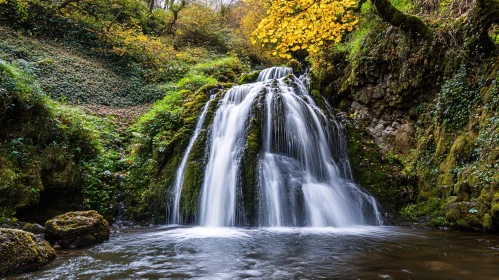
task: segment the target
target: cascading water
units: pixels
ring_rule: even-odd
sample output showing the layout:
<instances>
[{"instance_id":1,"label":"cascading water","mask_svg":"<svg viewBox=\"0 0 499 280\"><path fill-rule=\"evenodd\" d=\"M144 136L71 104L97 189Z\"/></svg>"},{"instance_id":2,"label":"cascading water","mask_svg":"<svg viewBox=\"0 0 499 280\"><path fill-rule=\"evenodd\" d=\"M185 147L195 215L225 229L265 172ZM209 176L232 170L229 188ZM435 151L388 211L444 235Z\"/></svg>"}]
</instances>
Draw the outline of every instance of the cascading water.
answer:
<instances>
[{"instance_id":1,"label":"cascading water","mask_svg":"<svg viewBox=\"0 0 499 280\"><path fill-rule=\"evenodd\" d=\"M273 67L261 71L257 79L257 82L261 82L274 79L278 79L286 76L290 74L294 74L291 68L283 67Z\"/></svg>"},{"instance_id":2,"label":"cascading water","mask_svg":"<svg viewBox=\"0 0 499 280\"><path fill-rule=\"evenodd\" d=\"M264 157L260 168L262 193L263 195L260 210L260 221L263 226L295 226L304 225L316 227L333 226L341 227L353 225L370 224L379 224L379 213L375 201L349 180L350 170L343 163L347 160L345 138L339 125L333 119L335 131L330 130L332 126L329 119L316 105L309 95L307 90L300 80L292 76L286 82L282 79L277 80L277 90L267 91L265 106L267 110L264 132ZM297 211L299 202L297 194L303 192L305 210L303 222L299 220ZM340 166L334 161L333 153L337 156Z\"/></svg>"},{"instance_id":3,"label":"cascading water","mask_svg":"<svg viewBox=\"0 0 499 280\"><path fill-rule=\"evenodd\" d=\"M236 199L237 183L240 161L243 151L246 133L245 124L248 118L253 101L260 92L263 87L263 83L259 84L251 84L233 87L225 95L215 115L212 128L209 160L205 170L205 176L202 188L201 205L201 225L214 227L221 226L235 226Z\"/></svg>"},{"instance_id":4,"label":"cascading water","mask_svg":"<svg viewBox=\"0 0 499 280\"><path fill-rule=\"evenodd\" d=\"M172 213L170 217L170 222L173 224L180 224L179 205L181 192L187 163L189 155L198 137L203 126L204 121L208 111L209 106L211 102L215 96L211 96L209 101L205 104L199 117L193 134L190 140L179 167L176 172L174 185L173 192L173 202Z\"/></svg>"},{"instance_id":5,"label":"cascading water","mask_svg":"<svg viewBox=\"0 0 499 280\"><path fill-rule=\"evenodd\" d=\"M308 79L306 75L297 79L290 68L274 67L261 71L256 83L236 86L227 91L218 105L211 127L211 136L206 143L207 159L200 197L199 219L200 225L210 227L233 226L244 224L275 227L285 226L342 227L357 225L378 225L382 223L376 200L353 182L349 165L345 137L342 125L336 121L329 107L325 113L319 108L309 94L306 86ZM252 186L248 186L248 167L246 150L257 145L259 149L254 155L256 181L257 186L255 196L251 195ZM182 173L178 170L175 188L175 208L178 222L178 203L182 182ZM257 212L251 223L238 216L249 216L248 211L252 213ZM257 133L249 128L255 122L259 125ZM250 200L255 199L255 203L244 203L240 200ZM259 140L251 145L249 137ZM179 169L185 169L184 159L181 165ZM188 158L189 148L183 157Z\"/></svg>"}]
</instances>

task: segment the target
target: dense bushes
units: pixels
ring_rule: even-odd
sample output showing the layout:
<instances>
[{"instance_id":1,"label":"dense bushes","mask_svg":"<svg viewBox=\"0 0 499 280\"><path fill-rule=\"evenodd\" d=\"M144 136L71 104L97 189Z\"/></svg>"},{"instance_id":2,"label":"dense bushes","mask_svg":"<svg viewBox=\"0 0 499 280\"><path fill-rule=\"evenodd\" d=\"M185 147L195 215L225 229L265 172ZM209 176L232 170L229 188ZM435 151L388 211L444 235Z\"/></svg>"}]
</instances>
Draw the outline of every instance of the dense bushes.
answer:
<instances>
[{"instance_id":1,"label":"dense bushes","mask_svg":"<svg viewBox=\"0 0 499 280\"><path fill-rule=\"evenodd\" d=\"M73 1L0 0L0 58L5 60L2 64L0 154L1 193L10 195L2 195L0 219L11 216L17 211L19 217L33 219L43 222L43 216L53 216L58 211L95 209L111 218L116 212L124 193L134 216L147 215L147 209L155 208L149 202L156 202L162 188L154 188L165 184L167 180L161 177L162 164L183 151L200 108L207 99L207 94L193 93L204 86L233 81L249 67L236 54L222 54L230 50L237 54L234 36L228 40L223 22L214 11L198 6L187 6L172 34L167 32L170 17L168 11L157 9L150 13L144 2L135 0ZM80 109L72 107L77 104L122 107L149 104L161 100L129 130L115 125L112 109L90 109L107 118L90 116ZM215 21L190 25L190 16ZM129 140L132 144L129 150L124 149ZM44 215L44 210L51 210L50 214ZM126 151L131 154L125 161ZM172 162L170 169L176 168Z\"/></svg>"},{"instance_id":2,"label":"dense bushes","mask_svg":"<svg viewBox=\"0 0 499 280\"><path fill-rule=\"evenodd\" d=\"M115 137L106 121L85 114L80 110L56 103L50 100L29 75L29 70L0 60L0 125L2 129L0 133L0 205L3 210L0 214L0 219L13 215L16 209L33 205L39 202L41 192L71 194L74 198L67 203L75 203L74 208L94 208L106 212L109 202L109 190L101 180L105 175L105 168L113 170L116 164L106 165L107 149ZM94 170L93 174L89 175Z\"/></svg>"}]
</instances>

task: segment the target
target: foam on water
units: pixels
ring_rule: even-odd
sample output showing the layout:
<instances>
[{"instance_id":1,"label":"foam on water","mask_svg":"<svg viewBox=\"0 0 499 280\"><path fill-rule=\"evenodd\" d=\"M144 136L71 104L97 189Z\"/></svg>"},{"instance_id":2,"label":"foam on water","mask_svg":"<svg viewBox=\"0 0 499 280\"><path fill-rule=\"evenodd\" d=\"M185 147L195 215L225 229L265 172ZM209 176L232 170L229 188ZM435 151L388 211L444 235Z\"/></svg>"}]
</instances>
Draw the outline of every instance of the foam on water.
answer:
<instances>
[{"instance_id":1,"label":"foam on water","mask_svg":"<svg viewBox=\"0 0 499 280\"><path fill-rule=\"evenodd\" d=\"M191 228L179 228L167 231L160 233L164 236L181 239L192 239L215 238L247 238L252 237L248 234L249 230L244 230L244 229L224 227L195 227Z\"/></svg>"}]
</instances>

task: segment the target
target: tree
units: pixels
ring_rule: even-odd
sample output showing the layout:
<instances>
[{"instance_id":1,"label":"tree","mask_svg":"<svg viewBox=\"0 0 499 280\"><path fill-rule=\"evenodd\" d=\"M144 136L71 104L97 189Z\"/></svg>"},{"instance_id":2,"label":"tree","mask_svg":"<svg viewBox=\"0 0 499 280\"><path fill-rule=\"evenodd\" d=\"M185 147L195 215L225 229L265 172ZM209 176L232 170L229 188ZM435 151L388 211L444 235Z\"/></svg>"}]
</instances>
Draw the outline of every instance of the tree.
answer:
<instances>
[{"instance_id":1,"label":"tree","mask_svg":"<svg viewBox=\"0 0 499 280\"><path fill-rule=\"evenodd\" d=\"M181 10L186 6L187 2L187 0L182 0L178 1L174 0L166 0L164 8L168 10L172 13L172 19L168 25L167 32L171 34L173 34L173 28L178 19L178 15Z\"/></svg>"},{"instance_id":2,"label":"tree","mask_svg":"<svg viewBox=\"0 0 499 280\"><path fill-rule=\"evenodd\" d=\"M147 3L149 8L149 12L152 13L154 9L156 2L156 0L147 0Z\"/></svg>"},{"instance_id":3,"label":"tree","mask_svg":"<svg viewBox=\"0 0 499 280\"><path fill-rule=\"evenodd\" d=\"M361 0L357 3L352 0L271 0L267 6L267 14L253 33L253 43L275 49L274 54L286 58L291 58L291 53L301 50L306 50L310 55L318 52L322 45L332 42L339 42L342 38L343 34L355 28L358 21L358 16L356 12L360 11L360 6L368 0ZM488 31L492 24L499 24L499 0L475 0L474 7L465 19L466 23L456 22L457 30L461 37L466 38L466 48L471 51L479 51L476 53L488 53L495 48L488 35ZM414 38L432 41L434 34L433 30L425 24L423 20L416 16L403 13L392 4L390 0L371 0L379 16L386 22L409 34Z\"/></svg>"},{"instance_id":4,"label":"tree","mask_svg":"<svg viewBox=\"0 0 499 280\"><path fill-rule=\"evenodd\" d=\"M388 0L371 0L375 7L378 12L379 16L384 20L392 25L401 29L413 35L420 36L431 41L432 37L432 32L430 28L418 17L413 15L408 15L404 13L398 9ZM367 0L362 0L358 3L358 7L360 7Z\"/></svg>"},{"instance_id":5,"label":"tree","mask_svg":"<svg viewBox=\"0 0 499 280\"><path fill-rule=\"evenodd\" d=\"M273 0L267 8L267 15L260 23L257 28L253 33L254 37L253 43L260 43L264 46L269 46L275 49L273 54L285 58L291 58L291 53L300 50L306 50L311 54L317 53L326 42L339 42L344 32L353 30L358 22L358 17L350 8L354 6L356 2L352 0Z\"/></svg>"}]
</instances>

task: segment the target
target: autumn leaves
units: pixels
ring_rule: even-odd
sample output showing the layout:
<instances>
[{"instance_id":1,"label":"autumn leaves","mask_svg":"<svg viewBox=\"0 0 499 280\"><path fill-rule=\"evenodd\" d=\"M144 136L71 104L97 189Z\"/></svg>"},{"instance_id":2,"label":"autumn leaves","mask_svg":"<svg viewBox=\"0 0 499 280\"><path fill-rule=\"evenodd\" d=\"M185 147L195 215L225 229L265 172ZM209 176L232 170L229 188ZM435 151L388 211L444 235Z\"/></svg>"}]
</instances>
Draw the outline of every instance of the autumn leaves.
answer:
<instances>
[{"instance_id":1,"label":"autumn leaves","mask_svg":"<svg viewBox=\"0 0 499 280\"><path fill-rule=\"evenodd\" d=\"M279 57L289 59L292 57L292 53L300 50L305 50L311 55L319 54L324 45L336 42L340 42L343 35L346 31L351 31L356 27L359 17L347 8L354 6L357 2L350 0L335 0L331 1L311 0L274 0L266 7L267 11L267 16L261 21L253 34L252 44L260 44L264 47L273 49L272 54Z\"/></svg>"}]
</instances>

